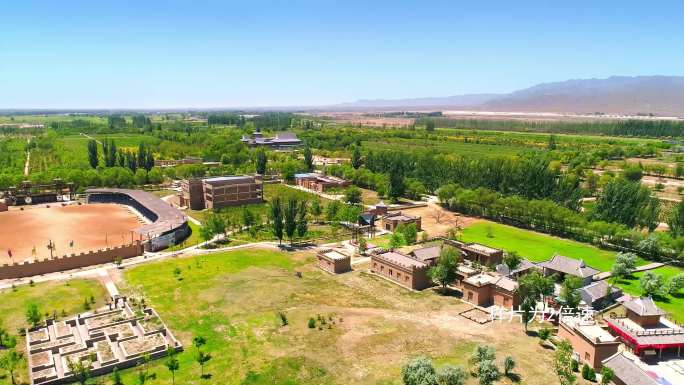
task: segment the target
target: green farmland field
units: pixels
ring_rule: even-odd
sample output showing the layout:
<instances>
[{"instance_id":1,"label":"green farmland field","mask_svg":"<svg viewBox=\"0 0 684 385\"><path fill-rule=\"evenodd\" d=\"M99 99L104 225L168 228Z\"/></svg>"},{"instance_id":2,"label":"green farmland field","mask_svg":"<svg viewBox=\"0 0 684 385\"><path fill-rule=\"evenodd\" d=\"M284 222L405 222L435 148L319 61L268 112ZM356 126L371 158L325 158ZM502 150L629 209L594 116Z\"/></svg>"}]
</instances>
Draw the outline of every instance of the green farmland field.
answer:
<instances>
[{"instance_id":1,"label":"green farmland field","mask_svg":"<svg viewBox=\"0 0 684 385\"><path fill-rule=\"evenodd\" d=\"M615 257L615 252L600 249L594 246L522 229L487 221L479 221L463 229L462 239L467 242L475 242L509 251L516 251L523 257L534 262L549 260L555 253L571 258L584 260L586 264L602 271L610 271ZM638 264L644 264L643 260L639 259ZM490 228L492 237L487 236Z\"/></svg>"}]
</instances>

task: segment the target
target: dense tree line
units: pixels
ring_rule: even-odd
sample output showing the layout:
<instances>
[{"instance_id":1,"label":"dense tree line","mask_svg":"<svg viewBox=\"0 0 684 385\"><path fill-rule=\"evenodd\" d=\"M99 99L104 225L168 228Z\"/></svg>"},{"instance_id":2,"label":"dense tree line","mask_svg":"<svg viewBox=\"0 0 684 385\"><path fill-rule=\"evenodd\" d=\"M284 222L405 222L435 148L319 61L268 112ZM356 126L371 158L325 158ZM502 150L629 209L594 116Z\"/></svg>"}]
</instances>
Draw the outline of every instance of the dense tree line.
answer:
<instances>
[{"instance_id":1,"label":"dense tree line","mask_svg":"<svg viewBox=\"0 0 684 385\"><path fill-rule=\"evenodd\" d=\"M651 197L651 193L650 189L644 186L638 181L633 181L623 178L615 178L605 185L596 205L593 216L598 219L610 222L615 222L623 224L630 228L636 226L645 227L652 231L656 228L659 222L660 203L657 198Z\"/></svg>"},{"instance_id":2,"label":"dense tree line","mask_svg":"<svg viewBox=\"0 0 684 385\"><path fill-rule=\"evenodd\" d=\"M465 129L488 130L523 131L558 133L593 134L616 136L655 137L684 137L684 122L663 120L634 120L596 121L574 122L548 121L541 122L535 121L501 120L454 119L440 117L418 118L416 125L426 125L428 121L434 121L438 127Z\"/></svg>"},{"instance_id":3,"label":"dense tree line","mask_svg":"<svg viewBox=\"0 0 684 385\"><path fill-rule=\"evenodd\" d=\"M226 113L220 114L211 114L207 116L207 121L210 126L219 124L224 125L235 125L241 128L245 124L246 120L244 116L242 115Z\"/></svg>"},{"instance_id":4,"label":"dense tree line","mask_svg":"<svg viewBox=\"0 0 684 385\"><path fill-rule=\"evenodd\" d=\"M657 233L645 234L623 224L589 219L584 215L546 199L526 199L520 196L506 196L498 192L483 188L471 189L463 188L455 184L448 184L439 189L437 193L440 200L447 208L466 214L488 218L520 227L570 238L607 247L627 249L638 253L646 258L657 259L663 257L673 257L680 258L684 248L684 237L673 238L669 233Z\"/></svg>"},{"instance_id":5,"label":"dense tree line","mask_svg":"<svg viewBox=\"0 0 684 385\"><path fill-rule=\"evenodd\" d=\"M409 153L401 151L385 150L381 151L371 151L366 155L365 167L372 172L387 174L389 178L388 190L397 190L399 197L406 192L405 178L412 178L422 184L428 192L433 192L445 183L457 183L466 188L477 188L482 187L510 195L519 195L529 199L551 199L573 209L577 209L581 191L578 178L570 174L563 174L558 170L550 167L551 159L545 154L532 154L515 158L494 157L490 158L476 158L461 156L448 156L426 152L417 152Z\"/></svg>"}]
</instances>

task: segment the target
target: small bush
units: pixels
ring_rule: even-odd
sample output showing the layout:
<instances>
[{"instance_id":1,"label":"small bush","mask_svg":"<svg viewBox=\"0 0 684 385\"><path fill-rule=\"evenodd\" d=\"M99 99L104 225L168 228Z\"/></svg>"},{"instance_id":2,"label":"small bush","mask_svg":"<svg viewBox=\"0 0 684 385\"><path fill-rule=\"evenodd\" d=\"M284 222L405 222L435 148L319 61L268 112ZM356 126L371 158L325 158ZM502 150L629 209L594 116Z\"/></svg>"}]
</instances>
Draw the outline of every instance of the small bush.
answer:
<instances>
[{"instance_id":1,"label":"small bush","mask_svg":"<svg viewBox=\"0 0 684 385\"><path fill-rule=\"evenodd\" d=\"M582 368L582 376L585 380L594 381L596 380L596 378L594 370L586 363L585 363Z\"/></svg>"},{"instance_id":2,"label":"small bush","mask_svg":"<svg viewBox=\"0 0 684 385\"><path fill-rule=\"evenodd\" d=\"M577 360L572 360L572 364L571 364L573 372L578 372L579 370L579 364Z\"/></svg>"},{"instance_id":3,"label":"small bush","mask_svg":"<svg viewBox=\"0 0 684 385\"><path fill-rule=\"evenodd\" d=\"M287 326L288 324L288 320L286 314L282 312L279 312L278 315L280 319L281 323L281 326Z\"/></svg>"},{"instance_id":4,"label":"small bush","mask_svg":"<svg viewBox=\"0 0 684 385\"><path fill-rule=\"evenodd\" d=\"M314 318L310 318L308 321L308 326L310 329L314 329L316 326L316 320Z\"/></svg>"}]
</instances>

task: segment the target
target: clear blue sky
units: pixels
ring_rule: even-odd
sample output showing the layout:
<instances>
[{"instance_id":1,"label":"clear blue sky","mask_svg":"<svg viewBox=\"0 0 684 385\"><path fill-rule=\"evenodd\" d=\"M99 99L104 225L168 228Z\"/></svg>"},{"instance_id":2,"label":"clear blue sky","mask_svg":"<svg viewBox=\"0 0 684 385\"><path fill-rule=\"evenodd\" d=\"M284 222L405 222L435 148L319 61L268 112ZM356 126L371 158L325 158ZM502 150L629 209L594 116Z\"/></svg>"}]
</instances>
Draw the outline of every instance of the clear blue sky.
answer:
<instances>
[{"instance_id":1,"label":"clear blue sky","mask_svg":"<svg viewBox=\"0 0 684 385\"><path fill-rule=\"evenodd\" d=\"M54 1L6 0L0 6L0 108L147 108L317 105L351 101L361 98L397 98L511 91L541 82L616 75L684 75L684 35L682 23L683 1L638 2L616 1L371 1L201 1Z\"/></svg>"}]
</instances>

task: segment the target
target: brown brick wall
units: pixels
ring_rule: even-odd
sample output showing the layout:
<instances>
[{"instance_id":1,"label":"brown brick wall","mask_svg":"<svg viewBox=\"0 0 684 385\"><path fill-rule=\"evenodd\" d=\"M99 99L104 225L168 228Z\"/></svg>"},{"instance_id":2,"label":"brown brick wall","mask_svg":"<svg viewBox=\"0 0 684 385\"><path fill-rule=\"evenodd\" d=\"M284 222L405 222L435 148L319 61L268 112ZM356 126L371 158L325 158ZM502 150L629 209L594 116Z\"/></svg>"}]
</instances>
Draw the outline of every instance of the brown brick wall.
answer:
<instances>
[{"instance_id":1,"label":"brown brick wall","mask_svg":"<svg viewBox=\"0 0 684 385\"><path fill-rule=\"evenodd\" d=\"M422 290L432 285L427 274L427 269L414 269L387 263L378 259L372 258L371 265L371 272L375 273L408 288L415 290Z\"/></svg>"},{"instance_id":2,"label":"brown brick wall","mask_svg":"<svg viewBox=\"0 0 684 385\"><path fill-rule=\"evenodd\" d=\"M335 274L339 274L351 271L350 259L338 260L333 260L317 255L318 265L320 268L331 273Z\"/></svg>"},{"instance_id":3,"label":"brown brick wall","mask_svg":"<svg viewBox=\"0 0 684 385\"><path fill-rule=\"evenodd\" d=\"M48 258L34 262L25 262L21 264L4 265L0 266L0 279L5 279L25 277L74 269L94 265L114 262L116 258L120 257L125 259L141 255L143 254L143 246L139 241L134 244L108 249L94 251L87 253L73 254L52 259Z\"/></svg>"},{"instance_id":4,"label":"brown brick wall","mask_svg":"<svg viewBox=\"0 0 684 385\"><path fill-rule=\"evenodd\" d=\"M560 323L558 331L558 337L569 341L573 348L573 352L577 353L579 356L580 363L586 363L596 370L600 370L602 366L601 362L616 353L617 353L620 342L602 343L594 343L578 332L566 324Z\"/></svg>"},{"instance_id":5,"label":"brown brick wall","mask_svg":"<svg viewBox=\"0 0 684 385\"><path fill-rule=\"evenodd\" d=\"M627 312L627 316L629 319L642 326L648 327L657 325L660 321L660 315L650 316L641 316L635 313L628 309Z\"/></svg>"}]
</instances>

